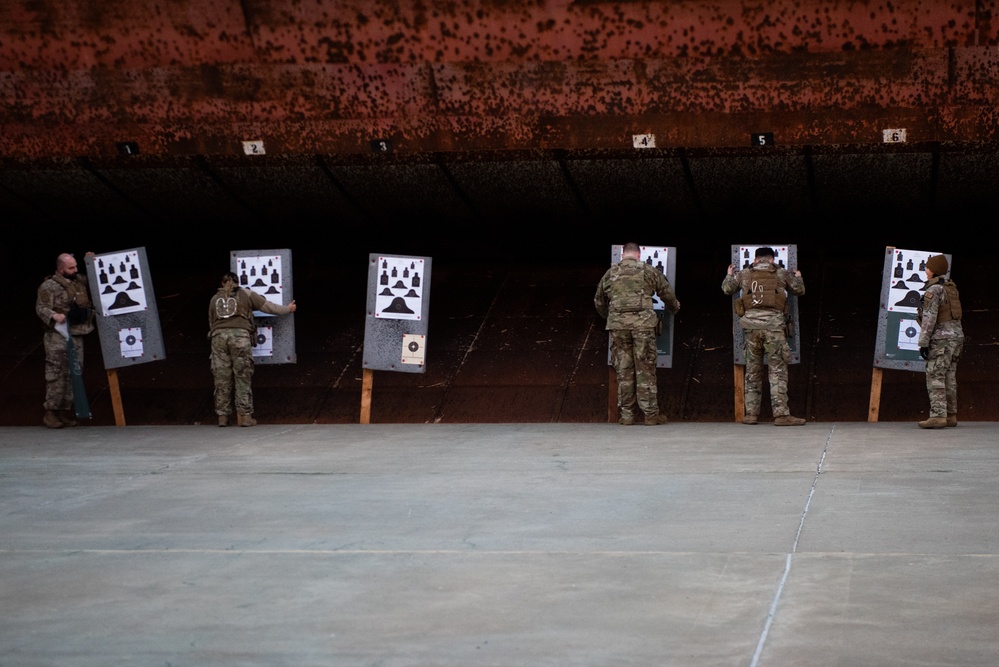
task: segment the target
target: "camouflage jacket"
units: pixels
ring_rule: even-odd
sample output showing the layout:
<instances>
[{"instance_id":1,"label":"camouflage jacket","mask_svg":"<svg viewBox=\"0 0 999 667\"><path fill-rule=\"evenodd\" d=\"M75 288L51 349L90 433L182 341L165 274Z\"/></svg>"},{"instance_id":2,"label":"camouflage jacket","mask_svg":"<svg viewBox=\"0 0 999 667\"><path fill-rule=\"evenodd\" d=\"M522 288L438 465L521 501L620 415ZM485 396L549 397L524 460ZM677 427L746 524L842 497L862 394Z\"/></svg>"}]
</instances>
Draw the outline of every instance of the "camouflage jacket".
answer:
<instances>
[{"instance_id":1,"label":"camouflage jacket","mask_svg":"<svg viewBox=\"0 0 999 667\"><path fill-rule=\"evenodd\" d=\"M654 309L653 295L658 296L669 310L674 313L678 311L679 305L674 290L664 275L659 269L633 258L625 258L619 263L612 265L604 274L597 287L594 297L594 305L599 315L607 320L606 330L631 329L654 329L659 321Z\"/></svg>"},{"instance_id":2,"label":"camouflage jacket","mask_svg":"<svg viewBox=\"0 0 999 667\"><path fill-rule=\"evenodd\" d=\"M726 275L721 286L722 291L727 295L731 295L751 289L749 285L753 270L762 271L775 271L778 285L784 289L789 295L800 296L805 293L805 286L802 278L783 268L774 266L770 261L755 261L751 268L737 271L730 275ZM739 320L740 327L745 330L780 330L785 328L785 316L781 310L770 308L749 308Z\"/></svg>"},{"instance_id":3,"label":"camouflage jacket","mask_svg":"<svg viewBox=\"0 0 999 667\"><path fill-rule=\"evenodd\" d=\"M959 300L956 305L957 319L947 319L939 317L943 308L953 313L953 305L949 302L944 278L935 276L927 282L927 287L922 299L917 318L921 328L918 343L919 347L929 347L931 340L964 339L963 329L960 318L960 307ZM951 284L955 295L957 294L956 285Z\"/></svg>"},{"instance_id":4,"label":"camouflage jacket","mask_svg":"<svg viewBox=\"0 0 999 667\"><path fill-rule=\"evenodd\" d=\"M36 313L49 331L54 330L55 323L51 316L56 313L66 315L70 334L75 336L88 334L94 330L95 313L90 299L87 278L82 274L78 274L74 280L70 280L60 275L56 274L46 278L38 288L36 302Z\"/></svg>"}]
</instances>

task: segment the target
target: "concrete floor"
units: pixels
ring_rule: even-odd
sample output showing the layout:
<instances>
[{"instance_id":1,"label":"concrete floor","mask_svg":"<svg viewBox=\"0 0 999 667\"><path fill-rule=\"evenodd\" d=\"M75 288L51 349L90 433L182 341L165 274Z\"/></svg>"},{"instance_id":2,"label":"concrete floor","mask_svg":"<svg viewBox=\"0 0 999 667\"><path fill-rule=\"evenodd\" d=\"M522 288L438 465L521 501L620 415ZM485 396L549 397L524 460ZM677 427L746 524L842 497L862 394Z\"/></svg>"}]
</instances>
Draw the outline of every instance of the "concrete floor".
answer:
<instances>
[{"instance_id":1,"label":"concrete floor","mask_svg":"<svg viewBox=\"0 0 999 667\"><path fill-rule=\"evenodd\" d=\"M89 426L53 431L37 427L0 427L0 665L292 665L465 666L472 665L731 665L736 666L999 665L999 425L969 421L954 429L924 432L911 423L811 423L798 429L686 422L654 428L597 424L263 425L250 429L185 426Z\"/></svg>"}]
</instances>

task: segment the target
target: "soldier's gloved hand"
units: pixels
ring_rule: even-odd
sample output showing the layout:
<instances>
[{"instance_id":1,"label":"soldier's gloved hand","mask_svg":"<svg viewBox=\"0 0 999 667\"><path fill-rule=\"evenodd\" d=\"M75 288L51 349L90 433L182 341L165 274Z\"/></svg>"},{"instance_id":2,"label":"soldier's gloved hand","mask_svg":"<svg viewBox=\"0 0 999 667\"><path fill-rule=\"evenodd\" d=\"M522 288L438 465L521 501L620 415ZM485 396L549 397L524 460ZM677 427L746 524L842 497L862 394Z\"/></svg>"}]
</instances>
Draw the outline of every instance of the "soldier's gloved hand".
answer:
<instances>
[{"instance_id":1,"label":"soldier's gloved hand","mask_svg":"<svg viewBox=\"0 0 999 667\"><path fill-rule=\"evenodd\" d=\"M929 348L927 347L920 347L919 349L919 353L922 359L924 360L928 360L929 354Z\"/></svg>"}]
</instances>

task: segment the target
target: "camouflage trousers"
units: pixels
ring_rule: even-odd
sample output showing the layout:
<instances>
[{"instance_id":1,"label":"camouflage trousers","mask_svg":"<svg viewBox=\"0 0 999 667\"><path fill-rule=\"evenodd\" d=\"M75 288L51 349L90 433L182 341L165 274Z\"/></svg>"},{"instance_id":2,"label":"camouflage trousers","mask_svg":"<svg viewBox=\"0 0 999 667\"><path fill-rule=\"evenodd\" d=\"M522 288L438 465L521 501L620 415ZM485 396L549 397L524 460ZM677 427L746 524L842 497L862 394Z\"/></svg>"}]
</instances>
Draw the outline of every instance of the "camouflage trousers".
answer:
<instances>
[{"instance_id":1,"label":"camouflage trousers","mask_svg":"<svg viewBox=\"0 0 999 667\"><path fill-rule=\"evenodd\" d=\"M215 331L211 338L211 367L215 385L214 398L215 412L219 415L231 415L234 398L236 413L241 414L253 414L253 400L251 384L254 369L251 334L244 329L228 328Z\"/></svg>"},{"instance_id":2,"label":"camouflage trousers","mask_svg":"<svg viewBox=\"0 0 999 667\"><path fill-rule=\"evenodd\" d=\"M656 335L653 329L637 329L635 330L611 330L611 361L615 370L618 388L618 406L621 418L636 418L636 407L647 417L659 415L656 366L657 354Z\"/></svg>"},{"instance_id":3,"label":"camouflage trousers","mask_svg":"<svg viewBox=\"0 0 999 667\"><path fill-rule=\"evenodd\" d=\"M760 330L745 330L745 354L746 362L745 385L745 415L758 416L761 408L764 370L764 356L766 356L769 375L772 412L774 417L786 416L790 415L788 404L788 360L790 352L783 330Z\"/></svg>"},{"instance_id":4,"label":"camouflage trousers","mask_svg":"<svg viewBox=\"0 0 999 667\"><path fill-rule=\"evenodd\" d=\"M45 353L45 367L44 374L46 382L46 388L44 406L45 410L68 410L73 408L74 397L72 379L70 373L67 351L67 340L62 335L55 331L47 331L43 337L43 345ZM82 371L84 359L84 351L83 338L79 336L71 336L73 343L77 361Z\"/></svg>"},{"instance_id":5,"label":"camouflage trousers","mask_svg":"<svg viewBox=\"0 0 999 667\"><path fill-rule=\"evenodd\" d=\"M945 417L949 414L957 414L957 389L956 372L958 363L963 347L963 339L939 339L930 341L929 354L926 364L926 383L930 404L930 417Z\"/></svg>"}]
</instances>

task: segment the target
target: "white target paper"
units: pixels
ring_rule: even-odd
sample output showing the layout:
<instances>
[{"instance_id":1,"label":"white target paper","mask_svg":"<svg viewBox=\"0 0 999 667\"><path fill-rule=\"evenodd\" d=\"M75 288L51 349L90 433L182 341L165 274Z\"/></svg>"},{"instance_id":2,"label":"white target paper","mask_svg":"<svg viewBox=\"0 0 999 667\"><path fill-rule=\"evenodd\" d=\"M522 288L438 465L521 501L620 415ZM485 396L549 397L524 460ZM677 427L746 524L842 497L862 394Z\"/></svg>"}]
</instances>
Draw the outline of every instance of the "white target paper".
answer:
<instances>
[{"instance_id":1,"label":"white target paper","mask_svg":"<svg viewBox=\"0 0 999 667\"><path fill-rule=\"evenodd\" d=\"M923 251L895 249L890 287L886 307L889 312L909 313L916 316L925 288L926 277L925 271L926 260L939 253ZM921 329L915 317L900 320L898 343L900 349L918 350L918 340Z\"/></svg>"},{"instance_id":2,"label":"white target paper","mask_svg":"<svg viewBox=\"0 0 999 667\"><path fill-rule=\"evenodd\" d=\"M388 257L378 257L378 282L376 294L375 317L383 319L418 320L422 319L423 282L424 281L423 259Z\"/></svg>"},{"instance_id":3,"label":"white target paper","mask_svg":"<svg viewBox=\"0 0 999 667\"><path fill-rule=\"evenodd\" d=\"M402 338L402 348L401 363L406 364L415 364L422 365L425 361L425 336L416 334L404 334Z\"/></svg>"},{"instance_id":4,"label":"white target paper","mask_svg":"<svg viewBox=\"0 0 999 667\"><path fill-rule=\"evenodd\" d=\"M243 256L238 259L237 272L240 286L255 292L274 304L283 305L284 282L281 256L274 256ZM271 317L270 315L256 311L256 316Z\"/></svg>"},{"instance_id":5,"label":"white target paper","mask_svg":"<svg viewBox=\"0 0 999 667\"><path fill-rule=\"evenodd\" d=\"M668 259L668 249L664 247L640 246L640 259L647 264L659 270L664 276L667 275ZM654 310L665 310L665 305L657 295L653 295L653 306Z\"/></svg>"},{"instance_id":6,"label":"white target paper","mask_svg":"<svg viewBox=\"0 0 999 667\"><path fill-rule=\"evenodd\" d=\"M262 326L258 325L257 327L255 344L252 348L252 356L257 357L269 357L273 356L273 327L267 326Z\"/></svg>"},{"instance_id":7,"label":"white target paper","mask_svg":"<svg viewBox=\"0 0 999 667\"><path fill-rule=\"evenodd\" d=\"M94 263L101 304L102 314L105 317L139 311L147 309L142 268L139 263L137 250L95 256Z\"/></svg>"},{"instance_id":8,"label":"white target paper","mask_svg":"<svg viewBox=\"0 0 999 667\"><path fill-rule=\"evenodd\" d=\"M133 327L120 329L118 333L120 351L123 358L134 358L143 356L143 344L142 331L140 327Z\"/></svg>"}]
</instances>

